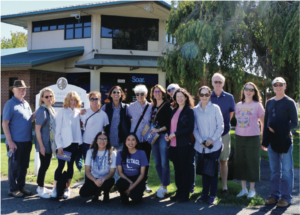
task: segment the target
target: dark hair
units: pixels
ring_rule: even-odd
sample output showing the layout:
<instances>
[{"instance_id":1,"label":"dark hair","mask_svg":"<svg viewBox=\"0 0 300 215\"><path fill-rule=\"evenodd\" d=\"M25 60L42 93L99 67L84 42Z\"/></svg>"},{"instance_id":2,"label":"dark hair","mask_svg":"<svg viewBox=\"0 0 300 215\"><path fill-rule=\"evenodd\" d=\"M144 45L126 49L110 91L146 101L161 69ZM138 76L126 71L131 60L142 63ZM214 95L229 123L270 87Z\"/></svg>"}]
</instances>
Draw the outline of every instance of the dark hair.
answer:
<instances>
[{"instance_id":1,"label":"dark hair","mask_svg":"<svg viewBox=\"0 0 300 215\"><path fill-rule=\"evenodd\" d=\"M94 139L93 143L91 144L90 149L93 149L93 153L92 154L93 160L95 160L98 152L98 147L97 140L100 135L105 135L107 138L107 143L106 148L109 152L108 157L108 161L110 165L111 163L111 154L114 149L111 145L110 140L107 134L103 131L102 131L98 133L97 134Z\"/></svg>"},{"instance_id":2,"label":"dark hair","mask_svg":"<svg viewBox=\"0 0 300 215\"><path fill-rule=\"evenodd\" d=\"M155 106L156 108L157 102L154 96L154 90L155 88L159 88L160 89L162 93L162 97L163 101L167 101L167 95L166 90L160 85L159 84L155 85L155 86L151 88L150 99L153 105L152 109L153 108L154 110Z\"/></svg>"},{"instance_id":3,"label":"dark hair","mask_svg":"<svg viewBox=\"0 0 300 215\"><path fill-rule=\"evenodd\" d=\"M117 88L119 91L120 89L121 95L121 97L119 101L121 102L125 100L126 98L126 96L124 92L120 86L113 86L110 90L108 94L108 98L112 103L112 99L111 95L114 89Z\"/></svg>"},{"instance_id":4,"label":"dark hair","mask_svg":"<svg viewBox=\"0 0 300 215\"><path fill-rule=\"evenodd\" d=\"M200 96L201 92L202 89L206 89L210 92L208 93L211 94L211 89L207 86L204 86L200 87L198 91Z\"/></svg>"},{"instance_id":5,"label":"dark hair","mask_svg":"<svg viewBox=\"0 0 300 215\"><path fill-rule=\"evenodd\" d=\"M128 150L128 148L126 144L126 141L129 136L134 136L136 140L137 143L135 148L138 149L139 149L139 141L137 135L134 133L130 133L126 136L123 148L121 155L123 165L124 164L126 164L126 161L128 156L131 157L131 155Z\"/></svg>"},{"instance_id":6,"label":"dark hair","mask_svg":"<svg viewBox=\"0 0 300 215\"><path fill-rule=\"evenodd\" d=\"M178 102L177 104L176 97L177 93L181 92L187 99L186 100L185 106L186 105L192 108L194 107L194 100L187 90L186 90L183 88L179 88L179 89L175 91L173 96L174 100L173 105L174 108L179 107Z\"/></svg>"},{"instance_id":7,"label":"dark hair","mask_svg":"<svg viewBox=\"0 0 300 215\"><path fill-rule=\"evenodd\" d=\"M247 82L244 86L241 93L241 100L243 104L245 101L244 88L245 90L246 85L250 85L254 87L254 90L255 94L253 96L253 100L258 102L262 103L262 98L258 89L256 85L252 82Z\"/></svg>"}]
</instances>

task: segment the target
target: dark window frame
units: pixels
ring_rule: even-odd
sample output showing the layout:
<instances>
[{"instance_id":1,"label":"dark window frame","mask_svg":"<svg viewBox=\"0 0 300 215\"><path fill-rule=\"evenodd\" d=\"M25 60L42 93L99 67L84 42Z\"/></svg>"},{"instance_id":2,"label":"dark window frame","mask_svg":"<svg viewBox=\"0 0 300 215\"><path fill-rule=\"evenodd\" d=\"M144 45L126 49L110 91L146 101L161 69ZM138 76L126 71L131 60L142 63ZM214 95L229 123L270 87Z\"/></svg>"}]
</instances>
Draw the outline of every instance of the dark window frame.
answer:
<instances>
[{"instance_id":1,"label":"dark window frame","mask_svg":"<svg viewBox=\"0 0 300 215\"><path fill-rule=\"evenodd\" d=\"M13 86L15 80L18 80L18 77L9 77L9 86ZM12 90L9 90L9 99L11 99L14 94L13 94Z\"/></svg>"}]
</instances>

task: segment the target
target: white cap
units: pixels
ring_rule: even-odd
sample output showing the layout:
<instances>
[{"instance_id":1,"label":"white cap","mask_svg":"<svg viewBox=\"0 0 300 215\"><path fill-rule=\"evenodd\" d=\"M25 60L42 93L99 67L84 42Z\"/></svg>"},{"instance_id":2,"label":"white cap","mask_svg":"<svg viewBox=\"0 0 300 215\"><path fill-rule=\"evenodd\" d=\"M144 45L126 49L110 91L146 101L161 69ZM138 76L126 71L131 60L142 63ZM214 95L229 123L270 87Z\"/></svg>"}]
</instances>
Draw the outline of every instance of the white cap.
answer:
<instances>
[{"instance_id":1,"label":"white cap","mask_svg":"<svg viewBox=\"0 0 300 215\"><path fill-rule=\"evenodd\" d=\"M278 82L281 83L286 84L285 80L281 77L277 77L272 81L272 85Z\"/></svg>"},{"instance_id":2,"label":"white cap","mask_svg":"<svg viewBox=\"0 0 300 215\"><path fill-rule=\"evenodd\" d=\"M170 84L167 88L167 90L173 88L175 88L175 90L179 89L181 87L177 84L171 83L173 84Z\"/></svg>"}]
</instances>

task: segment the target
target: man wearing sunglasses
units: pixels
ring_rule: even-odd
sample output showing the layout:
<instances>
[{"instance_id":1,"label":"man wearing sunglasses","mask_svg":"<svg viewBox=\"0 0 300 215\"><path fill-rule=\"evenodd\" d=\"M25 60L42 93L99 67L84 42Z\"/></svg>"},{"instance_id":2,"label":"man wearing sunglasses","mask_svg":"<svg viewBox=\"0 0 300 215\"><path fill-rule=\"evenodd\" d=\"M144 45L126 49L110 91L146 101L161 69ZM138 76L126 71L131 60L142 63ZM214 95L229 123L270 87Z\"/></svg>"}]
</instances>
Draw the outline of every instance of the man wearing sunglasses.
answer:
<instances>
[{"instance_id":1,"label":"man wearing sunglasses","mask_svg":"<svg viewBox=\"0 0 300 215\"><path fill-rule=\"evenodd\" d=\"M267 199L266 204L271 205L277 203L277 207L286 207L290 205L292 200L292 194L294 182L294 176L292 152L293 150L293 142L291 130L298 126L298 115L295 102L284 93L287 86L285 80L281 77L277 77L272 81L273 89L276 95L276 96L268 100L266 104L264 132L263 135L263 141L262 145L267 148L271 172L271 176L270 180L271 184L271 190L270 197Z\"/></svg>"},{"instance_id":2,"label":"man wearing sunglasses","mask_svg":"<svg viewBox=\"0 0 300 215\"><path fill-rule=\"evenodd\" d=\"M228 188L227 188L228 166L228 159L230 154L231 144L231 140L229 132L230 130L230 122L233 116L233 114L235 110L235 103L234 99L232 95L228 93L223 91L223 89L225 82L225 78L222 74L218 73L215 73L212 78L212 84L214 88L211 95L211 101L213 104L217 104L220 108L223 116L224 124L224 130L222 135L223 149L220 156L219 161L220 159L220 170L222 181L222 194L225 195L229 194Z\"/></svg>"},{"instance_id":3,"label":"man wearing sunglasses","mask_svg":"<svg viewBox=\"0 0 300 215\"><path fill-rule=\"evenodd\" d=\"M167 88L167 93L168 93L170 97L170 101L172 104L173 100L173 96L175 91L181 87L177 84L171 83L173 84L170 84Z\"/></svg>"}]
</instances>

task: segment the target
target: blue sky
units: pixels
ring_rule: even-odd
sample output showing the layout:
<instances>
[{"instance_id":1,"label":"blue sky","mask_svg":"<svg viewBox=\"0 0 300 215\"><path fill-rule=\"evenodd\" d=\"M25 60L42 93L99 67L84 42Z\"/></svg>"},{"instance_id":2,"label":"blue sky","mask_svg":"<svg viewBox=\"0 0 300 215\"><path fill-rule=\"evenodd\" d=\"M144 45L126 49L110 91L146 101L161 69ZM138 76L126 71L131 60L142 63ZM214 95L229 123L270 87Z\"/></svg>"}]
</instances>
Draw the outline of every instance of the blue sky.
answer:
<instances>
[{"instance_id":1,"label":"blue sky","mask_svg":"<svg viewBox=\"0 0 300 215\"><path fill-rule=\"evenodd\" d=\"M66 1L49 1L45 0L31 1L12 1L14 0L5 1L1 0L1 15L5 15L18 13L37 10L53 8L68 6L73 5L84 4L92 2L102 2L107 0L94 0L78 1L74 0ZM10 32L17 32L15 31L21 32L28 33L26 32L28 31L23 28L17 26L6 24L1 22L1 38L5 37L6 38L10 38ZM168 3L171 4L171 0L164 0Z\"/></svg>"}]
</instances>

